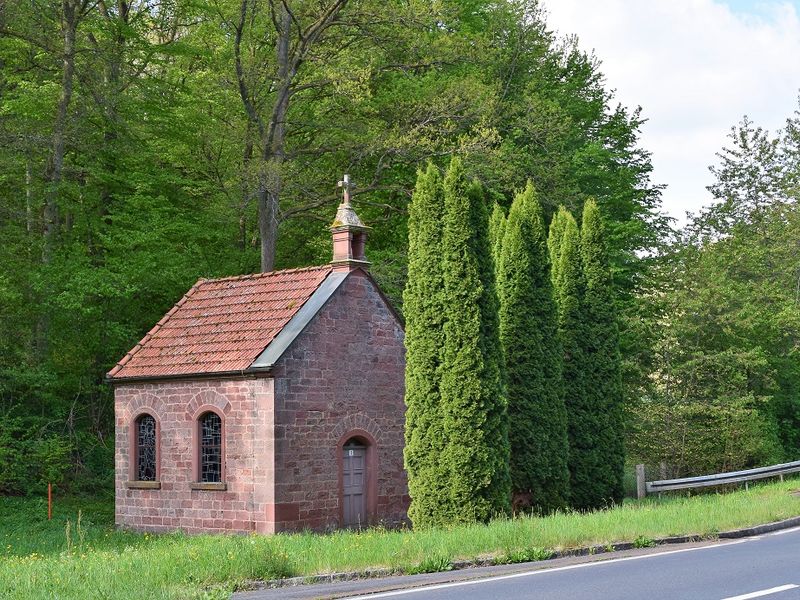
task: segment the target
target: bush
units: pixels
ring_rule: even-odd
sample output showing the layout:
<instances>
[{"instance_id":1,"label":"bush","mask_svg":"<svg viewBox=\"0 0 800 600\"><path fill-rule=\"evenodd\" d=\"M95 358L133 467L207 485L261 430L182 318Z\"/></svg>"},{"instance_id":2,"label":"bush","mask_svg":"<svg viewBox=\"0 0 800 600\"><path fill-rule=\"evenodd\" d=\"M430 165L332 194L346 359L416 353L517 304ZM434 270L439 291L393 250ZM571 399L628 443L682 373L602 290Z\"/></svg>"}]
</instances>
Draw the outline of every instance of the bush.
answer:
<instances>
[{"instance_id":1,"label":"bush","mask_svg":"<svg viewBox=\"0 0 800 600\"><path fill-rule=\"evenodd\" d=\"M63 484L72 466L73 446L70 441L60 437L50 436L42 439L33 440L31 446L29 471L31 472L31 483L40 490L45 489L49 483L59 486Z\"/></svg>"},{"instance_id":2,"label":"bush","mask_svg":"<svg viewBox=\"0 0 800 600\"><path fill-rule=\"evenodd\" d=\"M64 485L73 466L74 445L69 439L47 432L41 419L13 417L0 418L0 494L21 494L40 493L46 490L48 482L60 487Z\"/></svg>"},{"instance_id":3,"label":"bush","mask_svg":"<svg viewBox=\"0 0 800 600\"><path fill-rule=\"evenodd\" d=\"M629 410L629 434L627 442L630 455L638 462L653 466L664 463L668 465L667 477L678 477L730 471L777 463L783 458L774 423L757 408L755 399L751 396L719 402L672 401L662 398L651 398L643 400Z\"/></svg>"},{"instance_id":4,"label":"bush","mask_svg":"<svg viewBox=\"0 0 800 600\"><path fill-rule=\"evenodd\" d=\"M0 493L18 493L26 478L24 466L21 459L24 454L24 445L20 439L22 435L21 419L2 419L0 423Z\"/></svg>"}]
</instances>

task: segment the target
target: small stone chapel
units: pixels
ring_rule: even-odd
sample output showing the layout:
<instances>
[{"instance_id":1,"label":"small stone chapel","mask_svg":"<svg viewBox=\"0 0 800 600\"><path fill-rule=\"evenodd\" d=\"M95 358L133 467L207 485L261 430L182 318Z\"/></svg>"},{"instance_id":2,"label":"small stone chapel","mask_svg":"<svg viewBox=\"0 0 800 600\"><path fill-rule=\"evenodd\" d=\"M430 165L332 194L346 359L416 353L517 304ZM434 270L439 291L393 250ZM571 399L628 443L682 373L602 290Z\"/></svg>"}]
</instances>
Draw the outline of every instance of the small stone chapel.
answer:
<instances>
[{"instance_id":1,"label":"small stone chapel","mask_svg":"<svg viewBox=\"0 0 800 600\"><path fill-rule=\"evenodd\" d=\"M320 530L404 522L409 501L403 461L404 427L404 350L402 322L369 273L364 249L368 231L350 204L348 176L344 176L344 197L332 226L333 260L327 265L211 280L200 279L184 296L106 376L115 390L116 448L116 525L135 529L159 531L271 533L307 529Z\"/></svg>"}]
</instances>

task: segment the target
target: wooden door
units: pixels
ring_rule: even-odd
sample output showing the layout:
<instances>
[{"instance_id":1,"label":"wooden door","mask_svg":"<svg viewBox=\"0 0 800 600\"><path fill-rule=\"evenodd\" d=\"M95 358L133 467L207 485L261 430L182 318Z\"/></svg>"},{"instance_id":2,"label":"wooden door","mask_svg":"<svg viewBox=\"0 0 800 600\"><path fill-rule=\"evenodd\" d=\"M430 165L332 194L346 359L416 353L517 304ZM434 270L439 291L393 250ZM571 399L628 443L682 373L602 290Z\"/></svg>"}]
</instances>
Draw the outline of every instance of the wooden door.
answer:
<instances>
[{"instance_id":1,"label":"wooden door","mask_svg":"<svg viewBox=\"0 0 800 600\"><path fill-rule=\"evenodd\" d=\"M342 500L343 506L343 527L359 527L366 526L366 481L367 477L366 466L366 446L352 439L343 447L343 496Z\"/></svg>"}]
</instances>

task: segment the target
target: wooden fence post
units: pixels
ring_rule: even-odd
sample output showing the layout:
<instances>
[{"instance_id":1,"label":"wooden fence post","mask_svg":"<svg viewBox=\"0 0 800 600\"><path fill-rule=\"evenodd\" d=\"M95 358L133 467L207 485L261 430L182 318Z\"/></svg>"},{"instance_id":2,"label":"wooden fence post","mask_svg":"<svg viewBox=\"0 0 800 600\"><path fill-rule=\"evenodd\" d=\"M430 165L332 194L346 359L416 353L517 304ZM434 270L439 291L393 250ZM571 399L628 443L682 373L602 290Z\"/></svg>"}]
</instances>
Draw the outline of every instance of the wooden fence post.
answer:
<instances>
[{"instance_id":1,"label":"wooden fence post","mask_svg":"<svg viewBox=\"0 0 800 600\"><path fill-rule=\"evenodd\" d=\"M645 475L645 468L643 464L636 464L636 475L637 495L637 499L641 499L646 496Z\"/></svg>"}]
</instances>

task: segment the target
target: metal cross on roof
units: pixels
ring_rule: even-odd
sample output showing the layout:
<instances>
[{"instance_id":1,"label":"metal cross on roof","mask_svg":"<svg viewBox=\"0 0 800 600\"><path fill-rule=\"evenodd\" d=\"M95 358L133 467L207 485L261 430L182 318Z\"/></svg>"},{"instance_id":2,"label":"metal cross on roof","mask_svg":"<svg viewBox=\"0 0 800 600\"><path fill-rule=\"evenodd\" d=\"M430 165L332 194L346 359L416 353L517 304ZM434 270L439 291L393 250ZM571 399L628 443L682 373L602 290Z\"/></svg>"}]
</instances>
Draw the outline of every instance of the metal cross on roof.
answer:
<instances>
[{"instance_id":1,"label":"metal cross on roof","mask_svg":"<svg viewBox=\"0 0 800 600\"><path fill-rule=\"evenodd\" d=\"M351 194L351 190L356 187L354 183L351 182L349 174L343 174L343 180L339 181L337 185L343 189L343 204L350 204Z\"/></svg>"}]
</instances>

